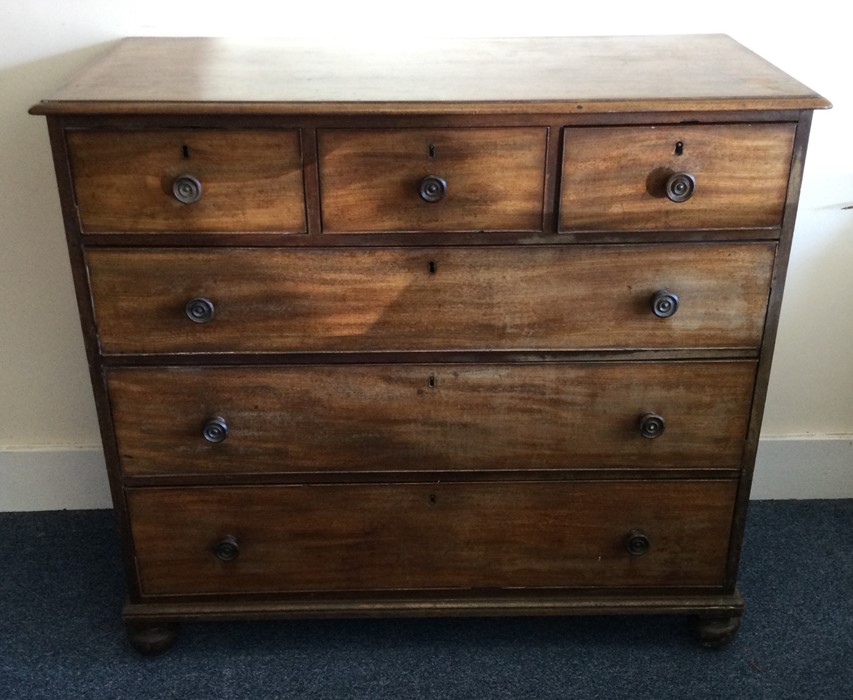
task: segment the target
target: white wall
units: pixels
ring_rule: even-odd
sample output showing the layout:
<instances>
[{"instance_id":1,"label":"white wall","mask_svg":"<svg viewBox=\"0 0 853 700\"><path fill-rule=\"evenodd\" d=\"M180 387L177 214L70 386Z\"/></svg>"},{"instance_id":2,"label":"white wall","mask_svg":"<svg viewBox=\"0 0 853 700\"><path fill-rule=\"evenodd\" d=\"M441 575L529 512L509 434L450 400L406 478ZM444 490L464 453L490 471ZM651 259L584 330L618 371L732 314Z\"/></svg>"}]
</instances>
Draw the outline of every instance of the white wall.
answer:
<instances>
[{"instance_id":1,"label":"white wall","mask_svg":"<svg viewBox=\"0 0 853 700\"><path fill-rule=\"evenodd\" d=\"M244 0L240 2L152 0L142 3L90 0L60 3L53 0L1 1L3 20L0 24L0 218L3 227L0 273L0 492L5 474L25 473L38 484L33 455L48 446L53 452L97 446L99 439L73 296L44 121L25 114L28 106L51 93L64 79L117 38L129 35L236 35L309 36L323 42L354 35L373 41L391 41L409 35L479 36L692 33L722 32L729 34L833 101L835 110L816 114L764 427L765 436L837 437L853 434L853 258L853 208L853 165L853 94L849 26L835 0L786 5L724 0L712 3L649 4L626 0L589 4L532 0L505 6L464 0L406 3L399 0L331 0L294 4L273 0ZM66 471L50 462L51 487L63 493L62 480L76 481L79 475L71 465ZM841 482L853 497L853 458L849 449L840 456ZM72 507L81 501L69 497L44 507ZM29 494L33 508L40 507L38 492ZM796 486L781 495L796 496Z\"/></svg>"}]
</instances>

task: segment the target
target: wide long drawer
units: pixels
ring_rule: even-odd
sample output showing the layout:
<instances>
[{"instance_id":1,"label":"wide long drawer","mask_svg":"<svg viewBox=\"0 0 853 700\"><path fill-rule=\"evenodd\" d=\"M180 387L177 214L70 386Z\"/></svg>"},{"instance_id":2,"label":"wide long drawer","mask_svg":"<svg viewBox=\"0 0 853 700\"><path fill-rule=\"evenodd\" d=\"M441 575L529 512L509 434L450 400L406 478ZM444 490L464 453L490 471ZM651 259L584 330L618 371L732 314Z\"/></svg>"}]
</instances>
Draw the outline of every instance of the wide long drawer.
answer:
<instances>
[{"instance_id":1,"label":"wide long drawer","mask_svg":"<svg viewBox=\"0 0 853 700\"><path fill-rule=\"evenodd\" d=\"M548 469L620 467L629 468L738 468L741 460L755 371L755 362L649 363L576 363L453 365L346 365L316 366L114 369L108 375L109 392L122 467L126 475L221 475L292 472Z\"/></svg>"},{"instance_id":2,"label":"wide long drawer","mask_svg":"<svg viewBox=\"0 0 853 700\"><path fill-rule=\"evenodd\" d=\"M141 587L143 595L324 592L409 589L492 589L513 588L722 586L736 486L734 481L632 481L624 482L506 482L484 483L320 485L174 489L128 489L127 500Z\"/></svg>"},{"instance_id":3,"label":"wide long drawer","mask_svg":"<svg viewBox=\"0 0 853 700\"><path fill-rule=\"evenodd\" d=\"M87 261L101 348L106 353L471 350L546 350L647 348L757 348L761 342L775 250L773 243L699 245L474 247L402 249L89 249Z\"/></svg>"}]
</instances>

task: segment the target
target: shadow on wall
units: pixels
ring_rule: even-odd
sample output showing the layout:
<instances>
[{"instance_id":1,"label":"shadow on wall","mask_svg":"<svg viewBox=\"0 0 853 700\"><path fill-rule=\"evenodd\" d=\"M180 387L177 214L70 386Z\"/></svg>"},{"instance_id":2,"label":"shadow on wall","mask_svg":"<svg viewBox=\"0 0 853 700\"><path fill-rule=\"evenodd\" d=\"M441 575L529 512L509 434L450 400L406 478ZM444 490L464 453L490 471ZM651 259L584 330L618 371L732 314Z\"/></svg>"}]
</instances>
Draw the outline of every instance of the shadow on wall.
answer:
<instances>
[{"instance_id":1,"label":"shadow on wall","mask_svg":"<svg viewBox=\"0 0 853 700\"><path fill-rule=\"evenodd\" d=\"M89 385L66 248L45 119L27 115L30 106L54 92L74 72L109 46L103 43L29 62L0 68L0 125L0 216L3 222L3 254L0 258L0 329L0 397L0 446L51 444L98 444L99 438Z\"/></svg>"},{"instance_id":2,"label":"shadow on wall","mask_svg":"<svg viewBox=\"0 0 853 700\"><path fill-rule=\"evenodd\" d=\"M49 143L44 119L30 116L27 111L32 105L51 94L83 65L104 51L110 44L100 44L34 61L0 69L0 93L4 96L0 106L0 150L5 156L0 162L0 184L3 196L0 205L6 230L4 234L7 255L3 257L11 271L32 270L32 259L41 267L46 262L31 255L44 250L39 247L49 240L51 251L55 249L57 236L54 231L63 231ZM2 279L0 283L3 293L15 291L10 279Z\"/></svg>"},{"instance_id":3,"label":"shadow on wall","mask_svg":"<svg viewBox=\"0 0 853 700\"><path fill-rule=\"evenodd\" d=\"M804 425L816 434L851 434L850 408L853 403L853 354L849 351L853 338L853 315L846 312L847 301L853 298L853 278L850 274L850 264L853 259L853 210L849 197L853 191L853 174L838 175L808 171L808 162L804 179L773 363L763 430L768 435L802 435Z\"/></svg>"}]
</instances>

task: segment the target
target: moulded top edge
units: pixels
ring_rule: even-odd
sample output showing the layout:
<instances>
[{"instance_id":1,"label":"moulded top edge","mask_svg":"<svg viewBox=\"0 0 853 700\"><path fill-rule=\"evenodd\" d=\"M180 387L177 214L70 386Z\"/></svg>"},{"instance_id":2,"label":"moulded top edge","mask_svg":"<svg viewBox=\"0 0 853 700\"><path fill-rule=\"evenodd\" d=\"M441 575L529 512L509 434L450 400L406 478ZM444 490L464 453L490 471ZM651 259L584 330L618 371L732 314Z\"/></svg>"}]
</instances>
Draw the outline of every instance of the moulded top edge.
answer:
<instances>
[{"instance_id":1,"label":"moulded top edge","mask_svg":"<svg viewBox=\"0 0 853 700\"><path fill-rule=\"evenodd\" d=\"M830 107L827 100L723 34L678 36L481 39L432 39L366 44L296 40L208 38L132 38L119 41L50 97L32 108L33 114L178 113L413 113L456 114L584 111L588 112L815 109Z\"/></svg>"}]
</instances>

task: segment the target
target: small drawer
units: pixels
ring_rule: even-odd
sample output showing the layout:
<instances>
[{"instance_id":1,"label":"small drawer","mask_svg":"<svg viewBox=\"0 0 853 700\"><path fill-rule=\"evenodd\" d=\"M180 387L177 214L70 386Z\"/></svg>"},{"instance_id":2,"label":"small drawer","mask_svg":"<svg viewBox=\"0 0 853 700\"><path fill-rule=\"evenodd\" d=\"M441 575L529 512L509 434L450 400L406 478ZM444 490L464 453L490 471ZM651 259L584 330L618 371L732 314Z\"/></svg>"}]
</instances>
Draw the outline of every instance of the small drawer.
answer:
<instances>
[{"instance_id":1,"label":"small drawer","mask_svg":"<svg viewBox=\"0 0 853 700\"><path fill-rule=\"evenodd\" d=\"M794 124L740 124L736 125L696 125L578 128L565 128L559 227L561 231L609 231L780 227L788 184L795 128Z\"/></svg>"},{"instance_id":2,"label":"small drawer","mask_svg":"<svg viewBox=\"0 0 853 700\"><path fill-rule=\"evenodd\" d=\"M161 131L70 131L67 137L76 197L82 231L89 232L305 232L306 226L300 135L297 130L228 131L224 130L165 130Z\"/></svg>"},{"instance_id":3,"label":"small drawer","mask_svg":"<svg viewBox=\"0 0 853 700\"><path fill-rule=\"evenodd\" d=\"M562 469L679 469L740 467L755 375L755 362L471 364L437 364L302 365L273 367L127 368L109 370L108 387L123 474L130 476L248 475L261 473L434 471Z\"/></svg>"},{"instance_id":4,"label":"small drawer","mask_svg":"<svg viewBox=\"0 0 853 700\"><path fill-rule=\"evenodd\" d=\"M354 233L372 232L513 231L542 231L543 225L545 159L548 131L544 128L454 129L452 128L371 130L330 129L318 131L319 165L323 230L327 232Z\"/></svg>"},{"instance_id":5,"label":"small drawer","mask_svg":"<svg viewBox=\"0 0 853 700\"><path fill-rule=\"evenodd\" d=\"M87 262L102 352L106 353L517 350L708 348L757 348L761 341L775 250L773 243L707 245L462 247L407 249L245 249L89 248Z\"/></svg>"},{"instance_id":6,"label":"small drawer","mask_svg":"<svg viewBox=\"0 0 853 700\"><path fill-rule=\"evenodd\" d=\"M336 592L438 589L468 591L480 589L601 587L615 589L691 586L720 587L723 583L736 487L734 481L629 481L625 482L534 482L314 485L218 488L214 487L128 489L127 501L142 593L146 596L166 595Z\"/></svg>"}]
</instances>

